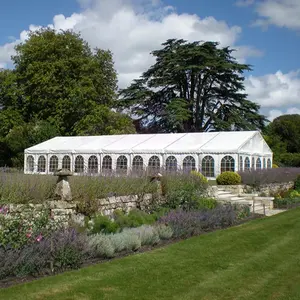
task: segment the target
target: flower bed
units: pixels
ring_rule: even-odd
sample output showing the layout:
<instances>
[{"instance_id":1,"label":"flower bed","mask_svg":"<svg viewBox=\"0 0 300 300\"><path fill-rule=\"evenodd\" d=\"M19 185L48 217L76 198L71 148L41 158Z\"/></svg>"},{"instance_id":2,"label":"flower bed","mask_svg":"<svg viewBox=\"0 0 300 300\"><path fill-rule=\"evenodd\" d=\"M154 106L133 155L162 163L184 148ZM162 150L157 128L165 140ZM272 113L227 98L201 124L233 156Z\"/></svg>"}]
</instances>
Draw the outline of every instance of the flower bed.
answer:
<instances>
[{"instance_id":1,"label":"flower bed","mask_svg":"<svg viewBox=\"0 0 300 300\"><path fill-rule=\"evenodd\" d=\"M228 227L236 224L249 216L250 212L246 207L227 204L225 205L220 205L212 209L205 209L189 211L181 209L173 210L160 217L151 225L144 225L133 228L123 228L114 233L107 234L101 233L92 234L87 231L81 232L73 228L65 229L57 228L53 226L51 231L50 223L44 224L49 230L40 234L42 216L36 220L38 225L34 225L31 236L27 235L26 230L21 229L22 222L20 220L16 223L12 222L6 228L2 227L2 237L0 249L0 278L3 279L13 276L27 276L31 275L38 276L60 272L64 270L77 268L87 262L94 260L99 260L116 257L141 250L144 247L153 247L174 239L185 238L206 232ZM7 231L8 227L14 228L13 232ZM14 239L19 243L11 243ZM5 240L5 234L9 237Z\"/></svg>"}]
</instances>

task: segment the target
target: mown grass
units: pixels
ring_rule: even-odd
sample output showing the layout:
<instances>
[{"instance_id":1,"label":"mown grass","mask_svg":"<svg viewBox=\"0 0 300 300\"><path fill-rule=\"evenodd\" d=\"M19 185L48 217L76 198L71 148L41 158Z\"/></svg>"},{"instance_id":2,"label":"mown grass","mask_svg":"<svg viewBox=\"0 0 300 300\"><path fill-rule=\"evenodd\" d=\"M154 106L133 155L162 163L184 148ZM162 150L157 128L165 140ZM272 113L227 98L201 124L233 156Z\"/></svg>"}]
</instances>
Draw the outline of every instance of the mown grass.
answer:
<instances>
[{"instance_id":1,"label":"mown grass","mask_svg":"<svg viewBox=\"0 0 300 300\"><path fill-rule=\"evenodd\" d=\"M176 300L207 299L211 300L256 299L300 299L300 253L299 249L300 239L300 209L295 209L272 217L255 220L243 225L193 238L150 252L132 256L89 267L2 290L0 292L0 299L57 299L90 299L137 299L141 300L154 299L171 299Z\"/></svg>"}]
</instances>

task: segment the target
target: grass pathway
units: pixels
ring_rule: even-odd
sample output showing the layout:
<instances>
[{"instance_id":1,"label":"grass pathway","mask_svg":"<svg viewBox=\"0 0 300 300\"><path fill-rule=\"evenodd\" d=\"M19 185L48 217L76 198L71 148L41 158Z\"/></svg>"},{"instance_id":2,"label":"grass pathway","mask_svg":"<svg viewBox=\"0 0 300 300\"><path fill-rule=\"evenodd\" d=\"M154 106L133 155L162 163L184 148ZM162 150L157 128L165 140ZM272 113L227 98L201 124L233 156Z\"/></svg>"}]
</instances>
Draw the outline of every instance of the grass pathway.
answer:
<instances>
[{"instance_id":1,"label":"grass pathway","mask_svg":"<svg viewBox=\"0 0 300 300\"><path fill-rule=\"evenodd\" d=\"M269 218L256 220L243 225L197 237L150 252L132 256L47 278L2 290L0 290L0 299L57 299L83 300L114 299L130 300L163 299L182 300L201 299L214 300L271 299L300 300L300 209L296 209Z\"/></svg>"}]
</instances>

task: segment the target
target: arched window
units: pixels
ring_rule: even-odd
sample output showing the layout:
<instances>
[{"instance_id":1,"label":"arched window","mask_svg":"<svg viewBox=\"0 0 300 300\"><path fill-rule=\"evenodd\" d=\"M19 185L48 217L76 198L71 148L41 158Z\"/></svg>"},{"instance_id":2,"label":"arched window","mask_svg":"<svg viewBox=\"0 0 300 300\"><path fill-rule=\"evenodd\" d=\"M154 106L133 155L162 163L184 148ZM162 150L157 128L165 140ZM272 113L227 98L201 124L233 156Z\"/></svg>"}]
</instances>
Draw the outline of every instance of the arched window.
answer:
<instances>
[{"instance_id":1,"label":"arched window","mask_svg":"<svg viewBox=\"0 0 300 300\"><path fill-rule=\"evenodd\" d=\"M201 171L202 169L202 174L206 177L214 177L215 175L215 171L214 160L212 156L205 156L202 160L202 166Z\"/></svg>"},{"instance_id":2,"label":"arched window","mask_svg":"<svg viewBox=\"0 0 300 300\"><path fill-rule=\"evenodd\" d=\"M173 156L169 156L166 160L166 171L171 173L175 173L177 170L177 159Z\"/></svg>"},{"instance_id":3,"label":"arched window","mask_svg":"<svg viewBox=\"0 0 300 300\"><path fill-rule=\"evenodd\" d=\"M88 162L88 173L93 174L98 173L98 158L94 155L92 156L90 156Z\"/></svg>"},{"instance_id":4,"label":"arched window","mask_svg":"<svg viewBox=\"0 0 300 300\"><path fill-rule=\"evenodd\" d=\"M266 169L266 158L263 158L263 169Z\"/></svg>"},{"instance_id":5,"label":"arched window","mask_svg":"<svg viewBox=\"0 0 300 300\"><path fill-rule=\"evenodd\" d=\"M51 172L55 172L58 168L58 157L54 155L50 157L49 164L49 171Z\"/></svg>"},{"instance_id":6,"label":"arched window","mask_svg":"<svg viewBox=\"0 0 300 300\"><path fill-rule=\"evenodd\" d=\"M250 170L250 161L249 157L246 157L245 160L245 170Z\"/></svg>"},{"instance_id":7,"label":"arched window","mask_svg":"<svg viewBox=\"0 0 300 300\"><path fill-rule=\"evenodd\" d=\"M241 155L239 158L239 170L242 171L243 171L243 158Z\"/></svg>"},{"instance_id":8,"label":"arched window","mask_svg":"<svg viewBox=\"0 0 300 300\"><path fill-rule=\"evenodd\" d=\"M272 168L272 166L271 159L268 159L267 162L267 167L268 169Z\"/></svg>"},{"instance_id":9,"label":"arched window","mask_svg":"<svg viewBox=\"0 0 300 300\"><path fill-rule=\"evenodd\" d=\"M63 158L62 163L62 169L66 169L70 171L71 169L71 160L69 156L67 155L66 154Z\"/></svg>"},{"instance_id":10,"label":"arched window","mask_svg":"<svg viewBox=\"0 0 300 300\"><path fill-rule=\"evenodd\" d=\"M235 161L233 157L231 156L226 156L222 158L221 163L221 173L228 171L230 171L234 172L235 170Z\"/></svg>"},{"instance_id":11,"label":"arched window","mask_svg":"<svg viewBox=\"0 0 300 300\"><path fill-rule=\"evenodd\" d=\"M27 157L27 165L26 167L28 172L33 172L34 170L34 160L33 155L32 157L31 155Z\"/></svg>"},{"instance_id":12,"label":"arched window","mask_svg":"<svg viewBox=\"0 0 300 300\"><path fill-rule=\"evenodd\" d=\"M255 159L256 158L252 157L251 164L251 169L254 170L255 168Z\"/></svg>"},{"instance_id":13,"label":"arched window","mask_svg":"<svg viewBox=\"0 0 300 300\"><path fill-rule=\"evenodd\" d=\"M38 159L38 172L46 172L46 160L44 156L40 156Z\"/></svg>"},{"instance_id":14,"label":"arched window","mask_svg":"<svg viewBox=\"0 0 300 300\"><path fill-rule=\"evenodd\" d=\"M127 173L127 161L128 161L126 157L122 155L118 157L117 162L116 170L118 174L122 174Z\"/></svg>"},{"instance_id":15,"label":"arched window","mask_svg":"<svg viewBox=\"0 0 300 300\"><path fill-rule=\"evenodd\" d=\"M80 155L78 155L75 160L75 173L83 173L84 171L84 158Z\"/></svg>"},{"instance_id":16,"label":"arched window","mask_svg":"<svg viewBox=\"0 0 300 300\"><path fill-rule=\"evenodd\" d=\"M262 166L261 161L261 159L259 158L257 158L256 163L256 169L259 170L260 170Z\"/></svg>"},{"instance_id":17,"label":"arched window","mask_svg":"<svg viewBox=\"0 0 300 300\"><path fill-rule=\"evenodd\" d=\"M196 163L194 157L190 156L186 156L183 161L183 171L186 173L196 169Z\"/></svg>"},{"instance_id":18,"label":"arched window","mask_svg":"<svg viewBox=\"0 0 300 300\"><path fill-rule=\"evenodd\" d=\"M148 165L148 169L150 173L156 173L160 171L160 161L159 157L155 156L152 156L149 160Z\"/></svg>"},{"instance_id":19,"label":"arched window","mask_svg":"<svg viewBox=\"0 0 300 300\"><path fill-rule=\"evenodd\" d=\"M102 172L105 173L111 173L112 171L112 158L109 156L107 155L103 157L102 164Z\"/></svg>"},{"instance_id":20,"label":"arched window","mask_svg":"<svg viewBox=\"0 0 300 300\"><path fill-rule=\"evenodd\" d=\"M136 156L133 158L132 167L132 171L134 172L138 172L138 173L143 171L143 158L140 156Z\"/></svg>"}]
</instances>

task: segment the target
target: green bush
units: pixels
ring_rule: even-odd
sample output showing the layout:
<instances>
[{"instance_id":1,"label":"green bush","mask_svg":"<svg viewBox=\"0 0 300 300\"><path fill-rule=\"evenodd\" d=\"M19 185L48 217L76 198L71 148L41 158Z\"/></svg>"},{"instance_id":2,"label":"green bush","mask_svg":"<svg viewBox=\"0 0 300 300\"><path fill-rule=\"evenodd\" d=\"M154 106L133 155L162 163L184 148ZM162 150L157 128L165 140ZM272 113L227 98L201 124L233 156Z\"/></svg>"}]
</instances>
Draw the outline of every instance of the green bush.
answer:
<instances>
[{"instance_id":1,"label":"green bush","mask_svg":"<svg viewBox=\"0 0 300 300\"><path fill-rule=\"evenodd\" d=\"M137 209L133 209L127 214L120 210L115 210L114 215L115 223L121 228L126 228L137 227L141 226L145 224L153 224L156 220L157 218L155 214L149 214L143 211Z\"/></svg>"},{"instance_id":2,"label":"green bush","mask_svg":"<svg viewBox=\"0 0 300 300\"><path fill-rule=\"evenodd\" d=\"M197 201L197 209L202 209L204 208L209 209L213 209L217 207L218 203L216 199L210 198L199 198Z\"/></svg>"},{"instance_id":3,"label":"green bush","mask_svg":"<svg viewBox=\"0 0 300 300\"><path fill-rule=\"evenodd\" d=\"M273 163L272 166L272 168L278 168L279 166L277 164Z\"/></svg>"},{"instance_id":4,"label":"green bush","mask_svg":"<svg viewBox=\"0 0 300 300\"><path fill-rule=\"evenodd\" d=\"M202 182L206 184L208 183L208 179L201 173L197 171L194 170L190 172L191 176L194 176Z\"/></svg>"},{"instance_id":5,"label":"green bush","mask_svg":"<svg viewBox=\"0 0 300 300\"><path fill-rule=\"evenodd\" d=\"M299 206L300 204L300 199L299 197L297 198L275 198L273 204L274 202L274 208L286 208L284 209L295 206Z\"/></svg>"},{"instance_id":6,"label":"green bush","mask_svg":"<svg viewBox=\"0 0 300 300\"><path fill-rule=\"evenodd\" d=\"M155 226L156 232L157 230L158 235L161 240L167 240L171 239L173 235L173 231L171 227L164 224L159 224Z\"/></svg>"},{"instance_id":7,"label":"green bush","mask_svg":"<svg viewBox=\"0 0 300 300\"><path fill-rule=\"evenodd\" d=\"M102 257L109 258L113 257L115 253L115 249L113 245L109 236L102 234L96 234L88 237L88 242L92 252L96 257Z\"/></svg>"},{"instance_id":8,"label":"green bush","mask_svg":"<svg viewBox=\"0 0 300 300\"><path fill-rule=\"evenodd\" d=\"M294 182L294 188L295 190L300 192L300 175L298 175Z\"/></svg>"},{"instance_id":9,"label":"green bush","mask_svg":"<svg viewBox=\"0 0 300 300\"><path fill-rule=\"evenodd\" d=\"M216 179L218 185L236 185L241 183L241 176L235 172L227 171L219 175Z\"/></svg>"},{"instance_id":10,"label":"green bush","mask_svg":"<svg viewBox=\"0 0 300 300\"><path fill-rule=\"evenodd\" d=\"M119 224L111 220L110 219L109 217L100 215L96 215L91 221L92 225L90 229L91 234L102 233L106 234L111 233L116 233L120 228Z\"/></svg>"}]
</instances>

